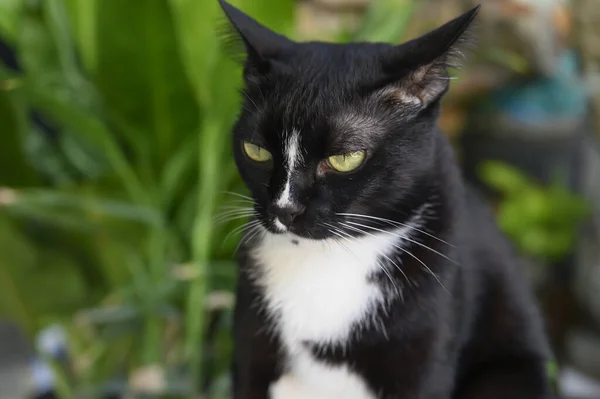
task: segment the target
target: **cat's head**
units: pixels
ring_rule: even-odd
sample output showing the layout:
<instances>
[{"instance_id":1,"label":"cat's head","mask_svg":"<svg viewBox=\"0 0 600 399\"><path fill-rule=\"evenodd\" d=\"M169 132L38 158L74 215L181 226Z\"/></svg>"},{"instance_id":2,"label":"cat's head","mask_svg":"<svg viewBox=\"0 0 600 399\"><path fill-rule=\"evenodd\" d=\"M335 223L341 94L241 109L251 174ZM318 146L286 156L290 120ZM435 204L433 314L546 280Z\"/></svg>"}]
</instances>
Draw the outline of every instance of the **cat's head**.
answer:
<instances>
[{"instance_id":1,"label":"cat's head","mask_svg":"<svg viewBox=\"0 0 600 399\"><path fill-rule=\"evenodd\" d=\"M233 145L236 162L242 177L252 193L259 221L272 233L290 232L301 237L320 239L332 237L348 213L374 218L384 218L402 222L426 199L420 198L434 177L436 123L439 111L439 101L449 87L448 67L455 61L459 46L479 8L474 9L424 36L400 45L377 43L336 44L319 42L294 42L268 29L226 2L219 0L244 51L244 103L234 130Z\"/></svg>"}]
</instances>

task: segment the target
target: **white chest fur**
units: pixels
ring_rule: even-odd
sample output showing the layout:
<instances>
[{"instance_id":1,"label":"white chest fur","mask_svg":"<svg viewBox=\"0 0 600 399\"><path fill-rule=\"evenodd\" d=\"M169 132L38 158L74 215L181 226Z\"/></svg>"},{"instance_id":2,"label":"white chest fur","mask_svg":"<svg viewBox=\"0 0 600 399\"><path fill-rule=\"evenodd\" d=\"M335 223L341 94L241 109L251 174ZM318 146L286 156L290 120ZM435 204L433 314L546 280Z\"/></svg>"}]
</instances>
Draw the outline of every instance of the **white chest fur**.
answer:
<instances>
[{"instance_id":1,"label":"white chest fur","mask_svg":"<svg viewBox=\"0 0 600 399\"><path fill-rule=\"evenodd\" d=\"M364 399L374 398L362 380L345 367L333 367L317 362L302 346L302 341L343 345L347 344L353 330L365 323L377 322L371 318L373 311L385 298L379 286L371 282L369 276L381 268L378 259L391 252L398 240L398 234L406 233L402 229L391 233L378 233L349 241L343 240L339 242L334 240L316 241L300 239L287 234L275 235L266 233L253 255L261 266L259 283L263 286L269 311L276 316L278 333L287 351L289 361L287 365L288 373L271 387L271 399L331 399L335 398Z\"/></svg>"}]
</instances>

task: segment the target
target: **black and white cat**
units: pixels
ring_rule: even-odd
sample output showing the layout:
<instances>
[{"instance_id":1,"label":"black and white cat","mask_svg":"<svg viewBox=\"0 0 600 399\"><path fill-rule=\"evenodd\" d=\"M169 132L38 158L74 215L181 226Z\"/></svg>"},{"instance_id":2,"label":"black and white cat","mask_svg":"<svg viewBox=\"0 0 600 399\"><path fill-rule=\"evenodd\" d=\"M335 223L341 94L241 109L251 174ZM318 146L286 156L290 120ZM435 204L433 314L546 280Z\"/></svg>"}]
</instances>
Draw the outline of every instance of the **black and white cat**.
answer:
<instances>
[{"instance_id":1,"label":"black and white cat","mask_svg":"<svg viewBox=\"0 0 600 399\"><path fill-rule=\"evenodd\" d=\"M518 270L509 246L496 228L491 213L462 180L450 144L436 127L441 98L448 88L448 69L478 9L471 11L420 38L397 46L380 43L335 44L318 42L298 43L276 34L222 0L221 4L246 54L244 66L245 102L234 130L233 148L240 173L252 193L256 221L241 247L235 319L234 399L313 399L537 399L551 395L545 369L549 351L539 315L528 286Z\"/></svg>"}]
</instances>

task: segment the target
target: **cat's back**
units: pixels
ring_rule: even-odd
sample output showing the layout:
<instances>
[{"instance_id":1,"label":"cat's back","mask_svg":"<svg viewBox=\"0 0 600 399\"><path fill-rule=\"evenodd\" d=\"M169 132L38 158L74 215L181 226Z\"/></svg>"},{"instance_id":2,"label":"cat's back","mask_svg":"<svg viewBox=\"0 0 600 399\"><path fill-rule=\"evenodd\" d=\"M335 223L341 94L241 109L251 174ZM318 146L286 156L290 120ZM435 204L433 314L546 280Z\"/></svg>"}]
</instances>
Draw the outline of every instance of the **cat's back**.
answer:
<instances>
[{"instance_id":1,"label":"cat's back","mask_svg":"<svg viewBox=\"0 0 600 399\"><path fill-rule=\"evenodd\" d=\"M464 199L464 210L460 225L462 232L461 256L463 260L463 273L467 305L472 318L464 337L465 347L463 352L461 368L469 368L470 363L478 363L477 357L489 352L490 348L509 348L517 354L521 349L527 355L533 354L544 359L548 353L548 346L544 333L542 318L538 310L530 285L523 272L516 250L506 236L500 231L491 208L476 189L466 185Z\"/></svg>"}]
</instances>

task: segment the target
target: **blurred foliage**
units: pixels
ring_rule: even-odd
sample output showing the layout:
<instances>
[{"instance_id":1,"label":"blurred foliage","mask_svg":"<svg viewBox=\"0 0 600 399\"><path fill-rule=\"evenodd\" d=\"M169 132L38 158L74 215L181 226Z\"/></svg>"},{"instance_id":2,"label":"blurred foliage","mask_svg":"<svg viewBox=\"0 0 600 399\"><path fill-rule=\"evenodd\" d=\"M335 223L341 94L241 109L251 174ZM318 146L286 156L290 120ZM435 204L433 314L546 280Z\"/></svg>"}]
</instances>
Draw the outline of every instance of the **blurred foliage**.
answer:
<instances>
[{"instance_id":1,"label":"blurred foliage","mask_svg":"<svg viewBox=\"0 0 600 399\"><path fill-rule=\"evenodd\" d=\"M142 9L122 0L0 0L0 38L15 50L21 71L0 64L0 119L3 123L0 150L0 316L16 321L32 338L43 327L58 323L67 331L69 365L54 364L58 392L64 397L96 397L104 393L142 388L169 397L192 397L201 387L208 398L228 397L231 316L228 296L235 284L235 267L232 257L242 225L249 204L231 156L229 133L239 105L240 68L222 53L215 30L223 18L217 0L148 0ZM546 190L535 185L513 170L493 163L484 170L489 182L505 194L500 213L501 226L529 253L546 258L558 257L572 244L574 227L585 207L557 186ZM413 0L377 0L369 8L363 23L355 32L340 32L338 41L361 40L399 42L416 7ZM276 31L294 36L294 3L287 0L239 0L231 2Z\"/></svg>"},{"instance_id":2,"label":"blurred foliage","mask_svg":"<svg viewBox=\"0 0 600 399\"><path fill-rule=\"evenodd\" d=\"M215 216L228 191L243 192L230 152L229 134L239 103L240 68L222 53L214 32L222 14L217 1L152 0L137 8L122 0L87 0L1 1L0 35L15 50L22 71L0 68L0 117L4 123L0 155L0 223L0 313L17 322L31 335L48 324L59 322L67 329L73 368L62 385L72 392L100 393L112 378L127 380L134 371L158 364L166 375L183 367L189 378L182 391L191 391L189 381L202 382L200 370L208 370L216 376L227 372L227 362L215 361L201 368L211 355L203 352L204 333L211 316L205 310L207 291L233 288L235 274L231 256L237 242L223 238L241 222L215 223ZM272 0L263 2L239 1L235 3L275 29L289 31L294 17L292 3ZM229 356L230 344L220 344L223 359ZM217 326L224 334L229 328L227 317ZM229 200L240 206L240 197L229 195ZM234 209L225 215L234 216L242 213ZM169 383L157 390L170 390Z\"/></svg>"},{"instance_id":3,"label":"blurred foliage","mask_svg":"<svg viewBox=\"0 0 600 399\"><path fill-rule=\"evenodd\" d=\"M43 327L58 323L67 331L70 364L54 367L58 391L65 397L90 396L142 387L157 395L190 396L202 386L209 397L227 397L231 322L228 301L210 301L219 291L232 292L235 282L235 266L232 259L237 240L228 236L230 231L240 232L248 203L230 153L230 131L239 104L240 70L221 50L215 31L223 17L217 1L177 0L149 0L140 8L122 0L0 0L0 38L15 50L20 71L0 64L0 119L2 123L2 144L0 148L0 316L16 321L32 338ZM389 15L407 15L412 3L381 0L374 3L358 36L366 39L395 41L401 24ZM231 2L274 30L294 36L294 3L286 0L239 0Z\"/></svg>"},{"instance_id":4,"label":"blurred foliage","mask_svg":"<svg viewBox=\"0 0 600 399\"><path fill-rule=\"evenodd\" d=\"M557 178L547 187L541 185L526 176L518 169L510 165L496 161L488 161L481 166L480 173L482 180L502 195L497 211L497 216L500 227L516 244L523 253L546 262L558 261L562 259L573 251L577 236L578 225L590 214L591 209L585 200L567 189L561 179Z\"/></svg>"},{"instance_id":5,"label":"blurred foliage","mask_svg":"<svg viewBox=\"0 0 600 399\"><path fill-rule=\"evenodd\" d=\"M401 42L401 39L408 30L409 23L417 7L417 3L413 0L381 0L373 6L369 7L366 12L361 23L356 30L345 32L341 35L339 41L356 41L379 42L387 42L397 44Z\"/></svg>"}]
</instances>

